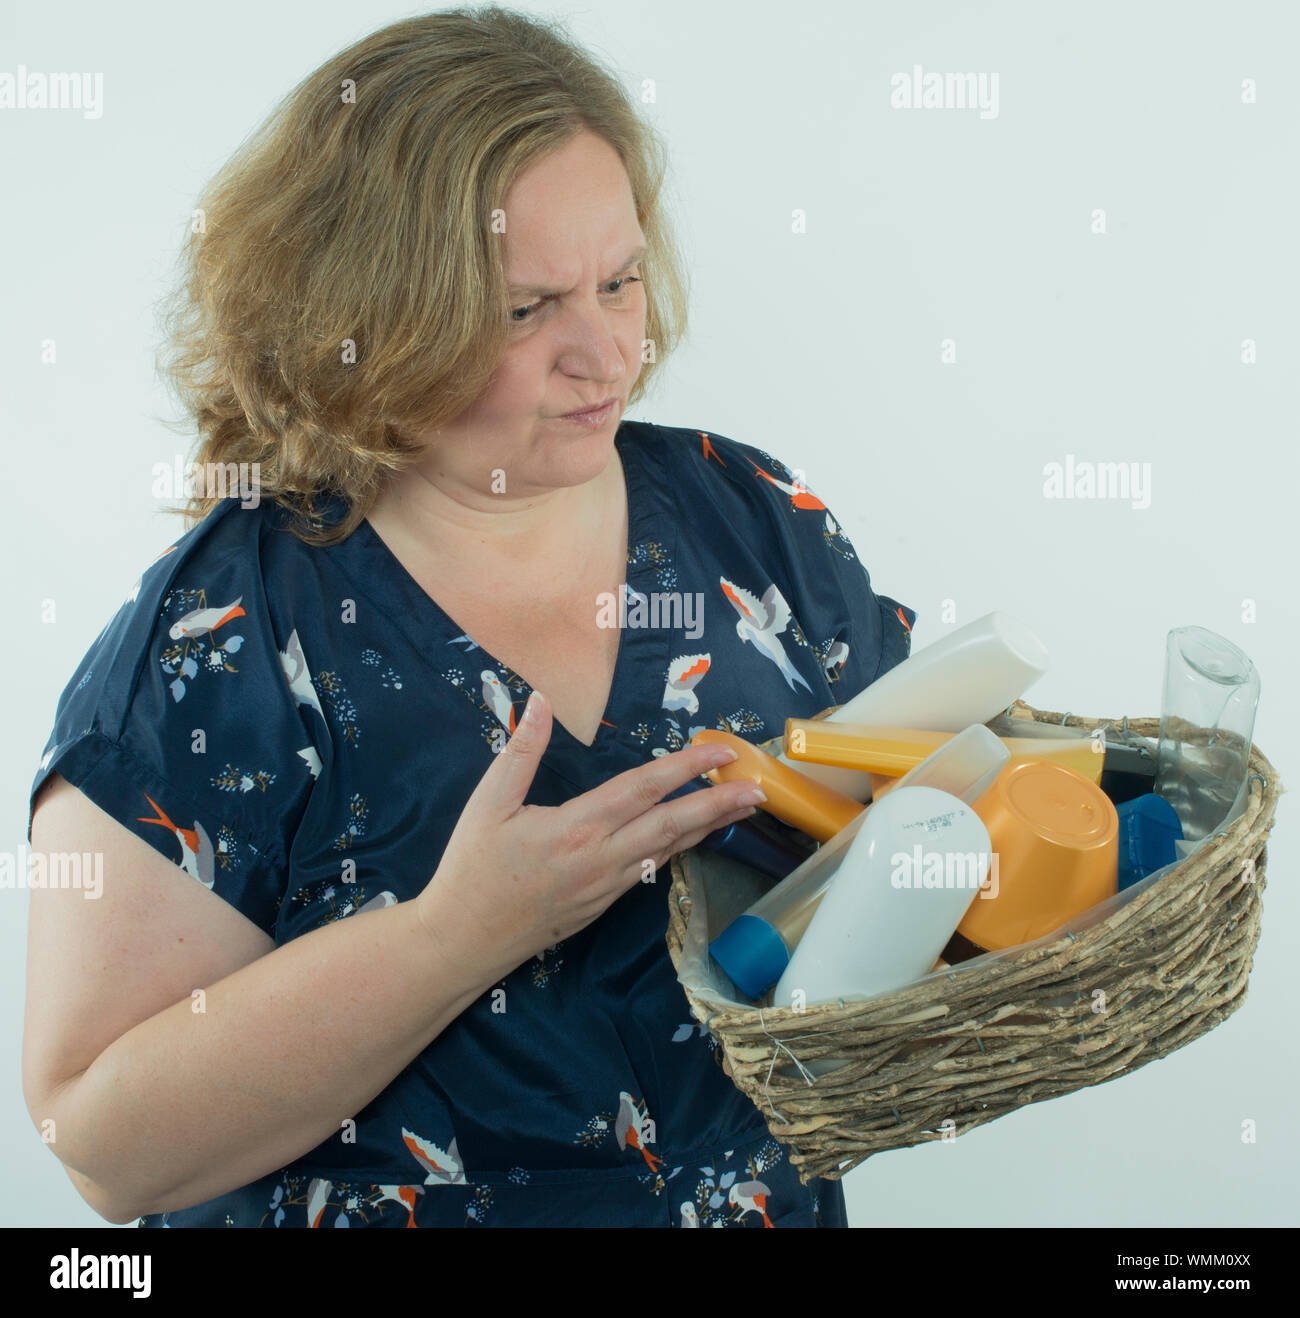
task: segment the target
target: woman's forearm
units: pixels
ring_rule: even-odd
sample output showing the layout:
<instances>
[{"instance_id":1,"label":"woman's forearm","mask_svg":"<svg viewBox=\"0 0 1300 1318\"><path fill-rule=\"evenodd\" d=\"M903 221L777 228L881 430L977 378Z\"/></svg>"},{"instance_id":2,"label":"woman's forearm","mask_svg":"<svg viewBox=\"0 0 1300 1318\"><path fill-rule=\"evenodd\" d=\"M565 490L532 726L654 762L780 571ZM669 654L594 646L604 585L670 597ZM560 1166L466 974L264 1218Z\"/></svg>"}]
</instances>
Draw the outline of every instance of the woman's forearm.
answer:
<instances>
[{"instance_id":1,"label":"woman's forearm","mask_svg":"<svg viewBox=\"0 0 1300 1318\"><path fill-rule=\"evenodd\" d=\"M305 1154L332 1136L373 1099L461 1012L500 977L473 968L474 957L447 957L417 915L414 901L326 925L276 949L205 989L202 1000L187 998L133 1027L108 1047L84 1073L60 1087L45 1106L57 1124L56 1151L92 1208L114 1221L189 1207L254 1181ZM92 1185L99 1202L87 1195L82 1182Z\"/></svg>"}]
</instances>

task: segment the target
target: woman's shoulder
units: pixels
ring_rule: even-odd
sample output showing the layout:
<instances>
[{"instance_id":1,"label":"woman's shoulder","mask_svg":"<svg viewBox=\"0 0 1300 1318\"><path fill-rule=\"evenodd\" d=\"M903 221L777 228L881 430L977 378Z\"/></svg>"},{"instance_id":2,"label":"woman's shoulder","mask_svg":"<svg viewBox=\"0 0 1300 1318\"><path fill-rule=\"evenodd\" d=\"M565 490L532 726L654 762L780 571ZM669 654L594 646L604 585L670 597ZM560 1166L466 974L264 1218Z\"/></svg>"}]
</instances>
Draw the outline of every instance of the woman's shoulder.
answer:
<instances>
[{"instance_id":1,"label":"woman's shoulder","mask_svg":"<svg viewBox=\"0 0 1300 1318\"><path fill-rule=\"evenodd\" d=\"M791 470L784 463L761 448L725 435L716 430L690 426L673 426L650 422L630 421L624 423L633 438L652 459L661 464L666 472L680 474L713 471L742 486L752 482L756 472L789 475Z\"/></svg>"},{"instance_id":2,"label":"woman's shoulder","mask_svg":"<svg viewBox=\"0 0 1300 1318\"><path fill-rule=\"evenodd\" d=\"M200 685L199 654L210 671L242 652L247 645L278 638L270 616L286 576L276 558L306 548L292 536L271 534L287 525L287 513L268 500L246 505L234 498L219 501L205 517L143 565L132 586L99 633L82 663L82 678L92 661L120 702L113 710L121 714L149 671L147 658L154 649L171 700L180 705Z\"/></svg>"},{"instance_id":3,"label":"woman's shoulder","mask_svg":"<svg viewBox=\"0 0 1300 1318\"><path fill-rule=\"evenodd\" d=\"M775 529L773 518L780 508L772 500L791 473L784 463L761 448L710 429L645 422L625 422L630 441L636 445L645 471L664 501L685 522L698 529L719 517L745 537L767 537Z\"/></svg>"},{"instance_id":4,"label":"woman's shoulder","mask_svg":"<svg viewBox=\"0 0 1300 1318\"><path fill-rule=\"evenodd\" d=\"M832 537L839 553L850 560L857 557L828 507L808 488L805 473L763 448L710 429L641 423L634 434L671 499L695 527L705 526L713 517L753 542L778 541L785 552L811 535L817 543Z\"/></svg>"},{"instance_id":5,"label":"woman's shoulder","mask_svg":"<svg viewBox=\"0 0 1300 1318\"><path fill-rule=\"evenodd\" d=\"M844 651L855 645L852 678L861 688L908 655L916 610L872 588L870 572L832 507L810 486L807 472L758 446L706 428L651 425L644 428L645 443L658 463L665 484L695 540L740 542L771 576L783 599L806 618L820 620L812 627L819 635L839 637Z\"/></svg>"},{"instance_id":6,"label":"woman's shoulder","mask_svg":"<svg viewBox=\"0 0 1300 1318\"><path fill-rule=\"evenodd\" d=\"M274 622L276 581L262 564L267 531L279 514L269 506L248 507L224 499L201 521L143 565L133 585L82 657L58 699L54 723L29 793L29 819L42 783L55 770L119 821L270 930L288 843L320 766L319 731L301 705L316 702L314 692L293 687L295 638L283 638Z\"/></svg>"}]
</instances>

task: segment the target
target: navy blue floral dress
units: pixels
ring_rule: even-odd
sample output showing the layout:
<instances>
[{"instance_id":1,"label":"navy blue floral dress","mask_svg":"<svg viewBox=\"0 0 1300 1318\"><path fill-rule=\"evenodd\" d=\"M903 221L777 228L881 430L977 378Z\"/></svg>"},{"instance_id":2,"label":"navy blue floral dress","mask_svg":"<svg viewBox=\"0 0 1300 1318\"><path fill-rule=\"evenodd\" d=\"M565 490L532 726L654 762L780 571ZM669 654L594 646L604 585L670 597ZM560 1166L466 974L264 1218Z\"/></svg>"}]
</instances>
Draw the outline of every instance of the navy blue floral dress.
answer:
<instances>
[{"instance_id":1,"label":"navy blue floral dress","mask_svg":"<svg viewBox=\"0 0 1300 1318\"><path fill-rule=\"evenodd\" d=\"M30 797L54 770L197 881L237 908L281 945L320 926L415 897L433 872L468 797L522 713L529 683L480 647L418 585L366 521L338 546L310 548L285 529L287 514L270 500L250 509L229 498L146 567L65 688ZM344 1130L291 1164L205 1204L140 1219L140 1226L410 1227L464 1225L847 1226L840 1182L802 1183L757 1110L722 1071L716 1041L694 1022L666 949L667 883L637 883L592 924L519 967L463 1012ZM779 461L757 448L704 432L624 420L616 433L630 508L625 611L611 695L593 745L585 746L557 721L527 801L556 806L653 757L683 748L699 728L720 728L757 742L781 733L785 717L805 717L850 697L907 656L915 612L872 590L867 572L826 506ZM701 615L653 613L656 598L699 592ZM337 497L319 505L322 521L343 512Z\"/></svg>"}]
</instances>

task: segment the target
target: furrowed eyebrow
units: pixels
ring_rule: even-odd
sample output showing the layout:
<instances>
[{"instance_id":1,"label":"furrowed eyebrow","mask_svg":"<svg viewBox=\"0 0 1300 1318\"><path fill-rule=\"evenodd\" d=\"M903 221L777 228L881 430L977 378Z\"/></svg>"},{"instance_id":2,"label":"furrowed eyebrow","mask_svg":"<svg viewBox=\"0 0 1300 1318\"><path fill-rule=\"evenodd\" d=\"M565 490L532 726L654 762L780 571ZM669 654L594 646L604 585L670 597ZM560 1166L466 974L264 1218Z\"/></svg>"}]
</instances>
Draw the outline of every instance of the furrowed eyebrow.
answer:
<instances>
[{"instance_id":1,"label":"furrowed eyebrow","mask_svg":"<svg viewBox=\"0 0 1300 1318\"><path fill-rule=\"evenodd\" d=\"M510 296L544 296L561 295L564 290L535 286L529 286L509 285L508 290ZM615 274L625 269L645 256L647 248L643 245L634 249L623 262L616 267ZM609 280L615 276L611 275Z\"/></svg>"}]
</instances>

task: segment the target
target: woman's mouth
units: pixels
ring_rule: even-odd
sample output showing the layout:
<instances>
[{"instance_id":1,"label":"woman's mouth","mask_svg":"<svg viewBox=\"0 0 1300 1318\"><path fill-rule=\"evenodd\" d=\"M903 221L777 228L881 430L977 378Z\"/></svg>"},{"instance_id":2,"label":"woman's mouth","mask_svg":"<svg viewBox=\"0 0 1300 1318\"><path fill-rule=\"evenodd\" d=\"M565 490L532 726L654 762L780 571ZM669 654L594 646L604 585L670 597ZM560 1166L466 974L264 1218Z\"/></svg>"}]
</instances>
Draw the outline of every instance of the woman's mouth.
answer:
<instances>
[{"instance_id":1,"label":"woman's mouth","mask_svg":"<svg viewBox=\"0 0 1300 1318\"><path fill-rule=\"evenodd\" d=\"M563 415L558 419L569 422L590 427L597 427L606 423L617 411L619 400L616 396L595 408Z\"/></svg>"}]
</instances>

